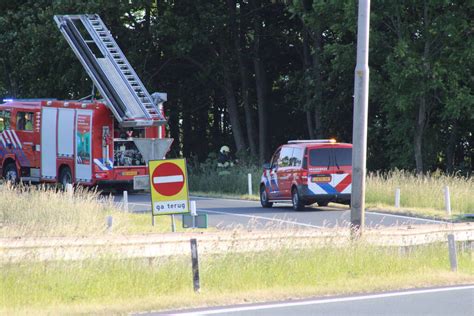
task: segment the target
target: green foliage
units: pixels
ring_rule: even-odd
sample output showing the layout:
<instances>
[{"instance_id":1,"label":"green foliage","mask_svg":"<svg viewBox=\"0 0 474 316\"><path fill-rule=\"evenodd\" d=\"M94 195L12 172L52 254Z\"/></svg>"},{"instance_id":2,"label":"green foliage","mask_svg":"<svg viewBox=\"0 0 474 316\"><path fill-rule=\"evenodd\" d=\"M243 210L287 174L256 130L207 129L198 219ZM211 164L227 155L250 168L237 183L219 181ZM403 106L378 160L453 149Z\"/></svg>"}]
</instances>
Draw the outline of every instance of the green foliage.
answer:
<instances>
[{"instance_id":1,"label":"green foliage","mask_svg":"<svg viewBox=\"0 0 474 316\"><path fill-rule=\"evenodd\" d=\"M267 142L272 149L289 139L309 137L306 112L314 119L314 109L320 109L321 133L323 137L335 137L340 140L350 142L352 138L353 77L356 46L357 2L342 0L310 0L278 1L263 0L256 10L249 1L236 0L234 28L227 1L154 1L148 0L126 1L85 0L77 1L58 0L50 1L23 0L0 2L0 97L35 98L47 97L74 99L89 95L92 83L53 22L53 14L99 13L102 17L149 90L169 92L169 100L164 107L169 120L169 133L175 140L170 156L197 157L201 162L224 144L232 145L234 140L225 95L224 70L227 70L237 102L240 121L244 125L243 96L249 94L250 121L257 129L257 98L254 67L255 43L259 40L268 86L269 136ZM414 141L421 100L426 101L426 121L422 128L422 154L426 171L440 169L471 174L474 163L474 97L472 87L474 56L471 19L474 8L470 1L429 0L416 2L383 0L372 3L370 43L370 83L368 168L372 170L411 169L415 168ZM243 91L238 60L240 52L249 81L248 91ZM262 35L256 39L255 21L261 21ZM237 52L234 39L237 35L242 50ZM309 59L305 59L305 46L308 42ZM314 67L315 58L319 58L320 70ZM320 48L316 47L314 38L321 38Z\"/></svg>"}]
</instances>

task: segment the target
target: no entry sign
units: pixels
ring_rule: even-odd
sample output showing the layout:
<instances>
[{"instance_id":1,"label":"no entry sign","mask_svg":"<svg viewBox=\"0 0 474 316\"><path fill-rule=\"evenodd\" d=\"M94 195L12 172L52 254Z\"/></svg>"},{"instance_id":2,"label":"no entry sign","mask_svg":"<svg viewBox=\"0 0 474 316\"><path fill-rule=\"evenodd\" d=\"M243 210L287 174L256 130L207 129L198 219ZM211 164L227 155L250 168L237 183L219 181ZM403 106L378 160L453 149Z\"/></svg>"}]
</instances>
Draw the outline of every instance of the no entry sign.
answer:
<instances>
[{"instance_id":1,"label":"no entry sign","mask_svg":"<svg viewBox=\"0 0 474 316\"><path fill-rule=\"evenodd\" d=\"M171 162L167 162L162 164L155 168L152 177L152 182L153 186L158 193L165 196L173 196L177 194L181 191L184 186L185 182L184 172L179 166Z\"/></svg>"},{"instance_id":2,"label":"no entry sign","mask_svg":"<svg viewBox=\"0 0 474 316\"><path fill-rule=\"evenodd\" d=\"M186 164L185 159L172 159L166 160L149 161L149 169L151 192L153 215L175 214L180 213L185 213L190 212L187 182Z\"/></svg>"}]
</instances>

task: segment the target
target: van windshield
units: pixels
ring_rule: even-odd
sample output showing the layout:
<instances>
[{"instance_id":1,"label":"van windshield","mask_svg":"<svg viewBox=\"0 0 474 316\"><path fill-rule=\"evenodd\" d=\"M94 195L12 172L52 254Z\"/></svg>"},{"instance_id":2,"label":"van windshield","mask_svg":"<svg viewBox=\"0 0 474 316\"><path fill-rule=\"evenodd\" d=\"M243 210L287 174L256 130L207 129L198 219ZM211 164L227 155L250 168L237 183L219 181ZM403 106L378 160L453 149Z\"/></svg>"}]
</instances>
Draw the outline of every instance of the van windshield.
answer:
<instances>
[{"instance_id":1,"label":"van windshield","mask_svg":"<svg viewBox=\"0 0 474 316\"><path fill-rule=\"evenodd\" d=\"M321 148L319 149L314 149L310 150L309 154L310 166L316 166L320 167L322 166L326 167L335 166L352 166L352 148Z\"/></svg>"}]
</instances>

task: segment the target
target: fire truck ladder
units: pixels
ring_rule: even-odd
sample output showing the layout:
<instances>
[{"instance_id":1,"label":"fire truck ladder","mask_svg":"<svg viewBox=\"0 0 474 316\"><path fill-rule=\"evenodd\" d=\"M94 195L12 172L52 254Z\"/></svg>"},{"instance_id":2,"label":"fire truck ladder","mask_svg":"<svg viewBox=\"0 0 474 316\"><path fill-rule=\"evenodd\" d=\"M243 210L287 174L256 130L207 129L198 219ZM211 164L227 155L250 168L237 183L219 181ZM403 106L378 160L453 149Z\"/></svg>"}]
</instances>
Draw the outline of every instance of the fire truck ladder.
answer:
<instances>
[{"instance_id":1,"label":"fire truck ladder","mask_svg":"<svg viewBox=\"0 0 474 316\"><path fill-rule=\"evenodd\" d=\"M154 125L158 126L166 123L165 119L150 95L101 19L97 14L92 15L58 15L54 17L58 27L103 97L121 126L128 127L147 126Z\"/></svg>"}]
</instances>

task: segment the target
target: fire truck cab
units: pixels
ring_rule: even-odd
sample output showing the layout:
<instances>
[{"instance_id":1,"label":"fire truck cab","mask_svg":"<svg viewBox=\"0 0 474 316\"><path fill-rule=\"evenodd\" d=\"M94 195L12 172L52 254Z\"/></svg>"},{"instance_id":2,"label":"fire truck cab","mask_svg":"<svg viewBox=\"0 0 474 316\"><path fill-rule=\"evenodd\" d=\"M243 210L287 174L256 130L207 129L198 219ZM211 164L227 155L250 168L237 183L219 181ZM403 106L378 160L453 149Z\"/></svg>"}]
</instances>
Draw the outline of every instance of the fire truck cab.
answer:
<instances>
[{"instance_id":1,"label":"fire truck cab","mask_svg":"<svg viewBox=\"0 0 474 316\"><path fill-rule=\"evenodd\" d=\"M0 105L0 175L12 181L73 183L87 185L131 185L137 179L135 189L145 189L147 185L143 184L147 177L147 161L157 159L163 159L173 140L169 138L164 138L164 127L167 122L162 107L167 98L166 93L149 93L100 17L95 14L82 14L78 15L55 15L54 21L85 70L102 98L100 101L93 99L97 94L92 93L90 101L28 100L10 100Z\"/></svg>"},{"instance_id":2,"label":"fire truck cab","mask_svg":"<svg viewBox=\"0 0 474 316\"><path fill-rule=\"evenodd\" d=\"M100 101L14 100L10 100L0 105L0 176L12 181L45 182L64 184L71 183L91 186L104 184L126 186L132 185L134 176L145 176L147 172L147 160L137 146L139 140L163 140L164 126L158 126L121 128L108 107ZM171 143L170 139L161 155L164 156Z\"/></svg>"}]
</instances>

